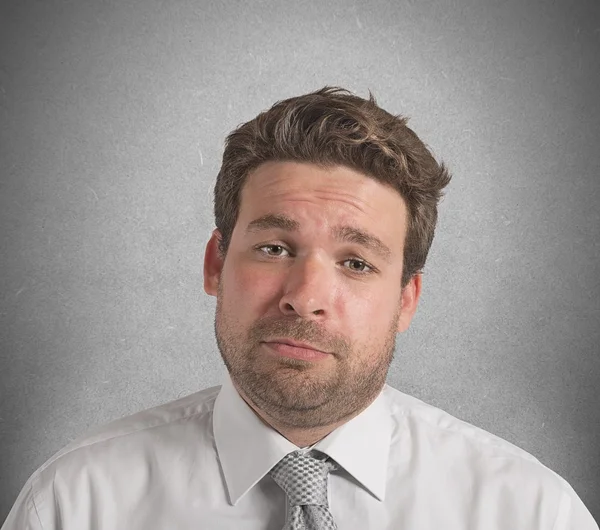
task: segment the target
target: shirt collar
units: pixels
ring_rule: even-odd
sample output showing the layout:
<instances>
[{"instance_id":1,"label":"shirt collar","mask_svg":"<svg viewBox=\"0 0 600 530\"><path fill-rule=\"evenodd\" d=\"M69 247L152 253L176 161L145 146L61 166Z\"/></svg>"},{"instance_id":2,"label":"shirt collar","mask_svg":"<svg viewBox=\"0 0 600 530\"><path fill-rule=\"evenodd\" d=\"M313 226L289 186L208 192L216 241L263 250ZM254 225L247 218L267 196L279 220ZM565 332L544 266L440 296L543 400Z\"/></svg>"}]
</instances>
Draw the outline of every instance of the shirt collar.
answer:
<instances>
[{"instance_id":1,"label":"shirt collar","mask_svg":"<svg viewBox=\"0 0 600 530\"><path fill-rule=\"evenodd\" d=\"M230 503L234 505L285 456L299 448L263 422L241 397L233 385L227 373L215 402L213 416L213 429L217 451L228 491ZM383 390L372 404L358 415L332 432L312 447L329 455L380 501L384 501L392 427L392 422Z\"/></svg>"}]
</instances>

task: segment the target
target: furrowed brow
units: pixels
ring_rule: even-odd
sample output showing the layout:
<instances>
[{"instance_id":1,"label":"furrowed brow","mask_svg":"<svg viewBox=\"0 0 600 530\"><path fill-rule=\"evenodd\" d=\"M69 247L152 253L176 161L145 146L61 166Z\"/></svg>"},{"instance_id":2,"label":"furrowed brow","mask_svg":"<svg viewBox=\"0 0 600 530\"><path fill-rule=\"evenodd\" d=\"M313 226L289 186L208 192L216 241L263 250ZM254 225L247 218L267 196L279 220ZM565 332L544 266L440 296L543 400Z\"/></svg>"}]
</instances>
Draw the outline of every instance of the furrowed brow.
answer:
<instances>
[{"instance_id":1,"label":"furrowed brow","mask_svg":"<svg viewBox=\"0 0 600 530\"><path fill-rule=\"evenodd\" d=\"M348 226L343 226L334 228L334 236L337 240L362 246L374 252L387 261L390 261L392 253L388 246L383 243L379 238L362 230Z\"/></svg>"},{"instance_id":2,"label":"furrowed brow","mask_svg":"<svg viewBox=\"0 0 600 530\"><path fill-rule=\"evenodd\" d=\"M272 229L279 229L292 232L299 230L300 226L298 222L282 214L267 214L254 220L249 223L246 229L246 233L250 233L255 232Z\"/></svg>"}]
</instances>

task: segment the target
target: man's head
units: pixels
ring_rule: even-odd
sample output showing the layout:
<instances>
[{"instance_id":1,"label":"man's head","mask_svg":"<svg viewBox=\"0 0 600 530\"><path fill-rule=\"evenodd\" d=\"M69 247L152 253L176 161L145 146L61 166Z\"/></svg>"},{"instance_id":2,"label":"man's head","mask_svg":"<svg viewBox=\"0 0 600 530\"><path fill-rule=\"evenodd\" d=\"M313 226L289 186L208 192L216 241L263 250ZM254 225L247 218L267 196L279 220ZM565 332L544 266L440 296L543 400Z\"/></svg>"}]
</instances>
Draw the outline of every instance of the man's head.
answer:
<instances>
[{"instance_id":1,"label":"man's head","mask_svg":"<svg viewBox=\"0 0 600 530\"><path fill-rule=\"evenodd\" d=\"M382 389L393 354L396 333L407 329L417 305L421 284L421 273L432 241L437 217L437 203L450 178L443 165L439 165L402 118L390 114L378 107L372 95L368 101L340 89L326 87L320 91L280 102L229 134L215 189L216 230L208 244L205 259L205 291L217 297L216 331L219 348L235 385L246 400L281 425L298 428L313 428L340 422L365 408ZM298 342L328 353L308 360Z\"/></svg>"}]
</instances>

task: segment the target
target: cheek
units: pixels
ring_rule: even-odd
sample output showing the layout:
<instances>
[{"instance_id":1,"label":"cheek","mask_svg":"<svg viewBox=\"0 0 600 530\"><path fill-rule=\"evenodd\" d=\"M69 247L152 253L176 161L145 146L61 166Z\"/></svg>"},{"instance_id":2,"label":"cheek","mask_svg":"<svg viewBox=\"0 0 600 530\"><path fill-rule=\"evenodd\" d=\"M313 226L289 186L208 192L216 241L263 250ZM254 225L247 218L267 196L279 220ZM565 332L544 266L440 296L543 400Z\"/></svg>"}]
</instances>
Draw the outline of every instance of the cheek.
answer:
<instances>
[{"instance_id":1,"label":"cheek","mask_svg":"<svg viewBox=\"0 0 600 530\"><path fill-rule=\"evenodd\" d=\"M358 340L369 342L376 338L385 336L388 331L393 320L398 313L399 299L394 298L389 289L385 290L374 290L370 289L346 298L342 302L347 319L350 326L349 332L355 335Z\"/></svg>"},{"instance_id":2,"label":"cheek","mask_svg":"<svg viewBox=\"0 0 600 530\"><path fill-rule=\"evenodd\" d=\"M259 311L263 308L272 304L280 290L281 279L274 275L267 275L260 267L240 266L230 266L225 268L224 283L224 295L228 305L238 312L245 310L253 312Z\"/></svg>"}]
</instances>

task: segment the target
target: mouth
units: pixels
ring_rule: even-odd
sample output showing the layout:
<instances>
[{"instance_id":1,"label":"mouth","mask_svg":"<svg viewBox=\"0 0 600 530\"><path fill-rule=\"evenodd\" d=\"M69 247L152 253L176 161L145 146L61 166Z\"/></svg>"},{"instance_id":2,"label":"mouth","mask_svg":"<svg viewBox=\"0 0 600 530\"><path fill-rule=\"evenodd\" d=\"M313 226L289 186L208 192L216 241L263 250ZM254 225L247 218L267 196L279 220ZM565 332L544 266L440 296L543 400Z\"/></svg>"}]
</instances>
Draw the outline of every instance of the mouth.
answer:
<instances>
[{"instance_id":1,"label":"mouth","mask_svg":"<svg viewBox=\"0 0 600 530\"><path fill-rule=\"evenodd\" d=\"M329 352L322 351L315 346L309 343L296 341L285 338L276 338L263 342L263 343L269 350L279 356L281 356L311 361L325 359L332 356Z\"/></svg>"},{"instance_id":2,"label":"mouth","mask_svg":"<svg viewBox=\"0 0 600 530\"><path fill-rule=\"evenodd\" d=\"M301 342L286 338L274 338L264 342L269 343L274 343L283 344L297 348L300 348L309 350L313 350L317 352L328 354L329 353L307 342Z\"/></svg>"}]
</instances>

